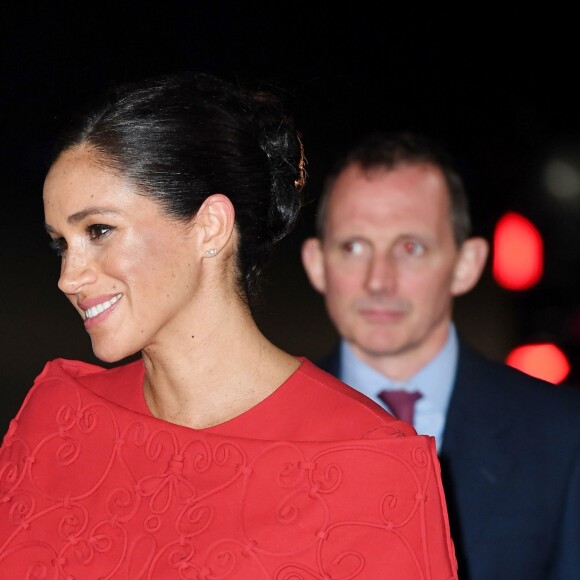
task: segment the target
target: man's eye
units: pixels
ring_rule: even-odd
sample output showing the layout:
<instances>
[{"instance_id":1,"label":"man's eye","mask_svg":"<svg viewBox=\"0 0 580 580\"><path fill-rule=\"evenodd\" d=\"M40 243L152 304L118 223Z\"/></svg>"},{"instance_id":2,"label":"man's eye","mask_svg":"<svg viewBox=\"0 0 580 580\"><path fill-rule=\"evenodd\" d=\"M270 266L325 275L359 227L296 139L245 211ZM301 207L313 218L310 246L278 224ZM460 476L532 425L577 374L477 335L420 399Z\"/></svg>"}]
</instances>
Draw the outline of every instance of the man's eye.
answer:
<instances>
[{"instance_id":1,"label":"man's eye","mask_svg":"<svg viewBox=\"0 0 580 580\"><path fill-rule=\"evenodd\" d=\"M58 238L56 239L51 239L49 243L50 248L61 258L64 254L67 247L66 241L62 238Z\"/></svg>"},{"instance_id":2,"label":"man's eye","mask_svg":"<svg viewBox=\"0 0 580 580\"><path fill-rule=\"evenodd\" d=\"M111 226L103 224L93 224L88 226L87 230L88 234L90 240L98 240L108 235L114 228Z\"/></svg>"},{"instance_id":3,"label":"man's eye","mask_svg":"<svg viewBox=\"0 0 580 580\"><path fill-rule=\"evenodd\" d=\"M410 255L417 256L422 255L425 251L425 247L422 243L412 241L404 242L404 248L406 253Z\"/></svg>"},{"instance_id":4,"label":"man's eye","mask_svg":"<svg viewBox=\"0 0 580 580\"><path fill-rule=\"evenodd\" d=\"M364 250L363 244L358 241L348 241L343 244L343 248L344 252L350 255L358 256L362 254Z\"/></svg>"}]
</instances>

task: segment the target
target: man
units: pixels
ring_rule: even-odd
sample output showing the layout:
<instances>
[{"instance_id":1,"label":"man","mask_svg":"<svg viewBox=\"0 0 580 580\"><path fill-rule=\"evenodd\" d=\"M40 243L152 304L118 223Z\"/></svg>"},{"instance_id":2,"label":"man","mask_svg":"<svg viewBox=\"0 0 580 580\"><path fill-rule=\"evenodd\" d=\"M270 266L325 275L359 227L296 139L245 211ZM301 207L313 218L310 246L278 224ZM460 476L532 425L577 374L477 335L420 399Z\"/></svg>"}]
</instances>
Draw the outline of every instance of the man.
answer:
<instances>
[{"instance_id":1,"label":"man","mask_svg":"<svg viewBox=\"0 0 580 580\"><path fill-rule=\"evenodd\" d=\"M418 432L435 436L441 467L461 580L580 580L580 390L570 386L555 387L479 355L460 338L452 321L453 298L471 290L479 280L488 255L488 245L483 238L470 237L470 217L462 181L446 154L437 144L415 134L369 136L346 155L327 178L317 216L317 237L305 240L302 250L303 265L314 288L324 295L327 310L342 339L337 349L319 365L393 412L387 402L393 391L415 391L414 426Z\"/></svg>"}]
</instances>

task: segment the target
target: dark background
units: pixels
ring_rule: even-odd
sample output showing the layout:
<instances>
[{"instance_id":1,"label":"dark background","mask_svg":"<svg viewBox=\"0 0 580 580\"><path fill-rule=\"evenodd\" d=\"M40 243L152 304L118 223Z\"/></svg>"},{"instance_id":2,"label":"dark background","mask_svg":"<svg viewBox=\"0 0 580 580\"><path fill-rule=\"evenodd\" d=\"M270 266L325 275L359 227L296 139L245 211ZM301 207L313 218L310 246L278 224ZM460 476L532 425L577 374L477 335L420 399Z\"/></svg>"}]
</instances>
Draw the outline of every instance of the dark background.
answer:
<instances>
[{"instance_id":1,"label":"dark background","mask_svg":"<svg viewBox=\"0 0 580 580\"><path fill-rule=\"evenodd\" d=\"M549 339L560 345L573 364L569 380L579 385L580 360L578 354L580 330L577 314L580 267L580 211L577 197L561 202L547 196L542 175L547 162L562 154L574 168L580 161L580 116L578 108L578 14L552 4L540 13L512 8L405 8L387 3L298 3L160 2L156 5L120 1L115 4L97 3L4 4L1 22L2 86L0 93L2 115L0 179L2 207L0 255L3 275L1 289L0 427L2 431L47 359L58 357L79 358L95 363L87 337L77 315L57 289L58 260L50 253L43 227L41 193L53 140L69 114L114 83L181 69L209 71L243 83L265 82L284 91L303 136L308 162L307 196L315 201L323 177L336 155L362 135L374 129L407 129L426 133L444 142L457 158L471 197L476 232L490 238L497 217L512 208L533 220L545 238L546 272L539 285L521 294L500 289L493 281L488 268L476 290L456 302L456 321L466 338L491 357L502 360L510 349L524 341ZM300 241L311 232L315 205L309 204L297 229L279 247L266 277L257 319L267 335L286 350L315 359L329 349L335 339L320 297L310 288L299 262Z\"/></svg>"}]
</instances>

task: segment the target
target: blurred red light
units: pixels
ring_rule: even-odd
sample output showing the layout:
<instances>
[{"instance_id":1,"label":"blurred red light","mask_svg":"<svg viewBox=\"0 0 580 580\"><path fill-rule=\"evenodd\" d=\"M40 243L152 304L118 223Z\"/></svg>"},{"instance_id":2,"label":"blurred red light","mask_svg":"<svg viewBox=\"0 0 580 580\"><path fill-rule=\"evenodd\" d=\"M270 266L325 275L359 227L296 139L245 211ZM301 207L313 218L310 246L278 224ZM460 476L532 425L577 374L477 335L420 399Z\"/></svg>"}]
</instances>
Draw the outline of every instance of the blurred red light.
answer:
<instances>
[{"instance_id":1,"label":"blurred red light","mask_svg":"<svg viewBox=\"0 0 580 580\"><path fill-rule=\"evenodd\" d=\"M570 365L564 353L556 346L550 343L540 343L525 345L516 348L509 353L506 359L507 364L528 374L555 384L562 382L570 372Z\"/></svg>"},{"instance_id":2,"label":"blurred red light","mask_svg":"<svg viewBox=\"0 0 580 580\"><path fill-rule=\"evenodd\" d=\"M523 216L514 212L508 212L501 217L496 226L493 241L493 255L492 270L494 278L502 287L512 290L525 290L536 284L541 278L543 271L543 244L541 236L535 226Z\"/></svg>"}]
</instances>

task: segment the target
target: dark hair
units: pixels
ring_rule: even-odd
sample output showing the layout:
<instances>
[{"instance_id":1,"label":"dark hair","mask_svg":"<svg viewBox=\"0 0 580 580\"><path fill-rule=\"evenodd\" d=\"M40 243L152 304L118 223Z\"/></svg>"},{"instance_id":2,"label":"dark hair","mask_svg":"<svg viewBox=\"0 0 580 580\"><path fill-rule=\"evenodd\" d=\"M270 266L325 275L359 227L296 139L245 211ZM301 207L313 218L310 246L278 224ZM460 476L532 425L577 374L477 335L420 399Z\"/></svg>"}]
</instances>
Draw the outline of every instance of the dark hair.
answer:
<instances>
[{"instance_id":1,"label":"dark hair","mask_svg":"<svg viewBox=\"0 0 580 580\"><path fill-rule=\"evenodd\" d=\"M471 222L467 197L462 179L452 162L450 154L438 143L428 137L407 132L400 133L376 133L366 136L338 160L325 179L316 217L316 231L319 238L323 237L329 199L336 180L341 172L353 164L359 164L364 170L379 167L390 170L406 165L430 164L438 168L444 176L450 198L451 220L455 242L459 248L471 233Z\"/></svg>"},{"instance_id":2,"label":"dark hair","mask_svg":"<svg viewBox=\"0 0 580 580\"><path fill-rule=\"evenodd\" d=\"M282 101L271 92L245 90L226 81L204 73L181 73L128 84L114 90L98 108L80 118L59 142L56 157L68 149L85 144L96 152L98 162L104 167L119 173L136 185L140 193L155 198L168 215L180 220L191 220L208 195L222 193L229 197L235 209L238 237L237 260L239 290L247 302L256 292L258 275L272 254L273 244L285 236L294 227L302 202L300 192L305 181L304 156L300 136L283 107Z\"/></svg>"}]
</instances>

